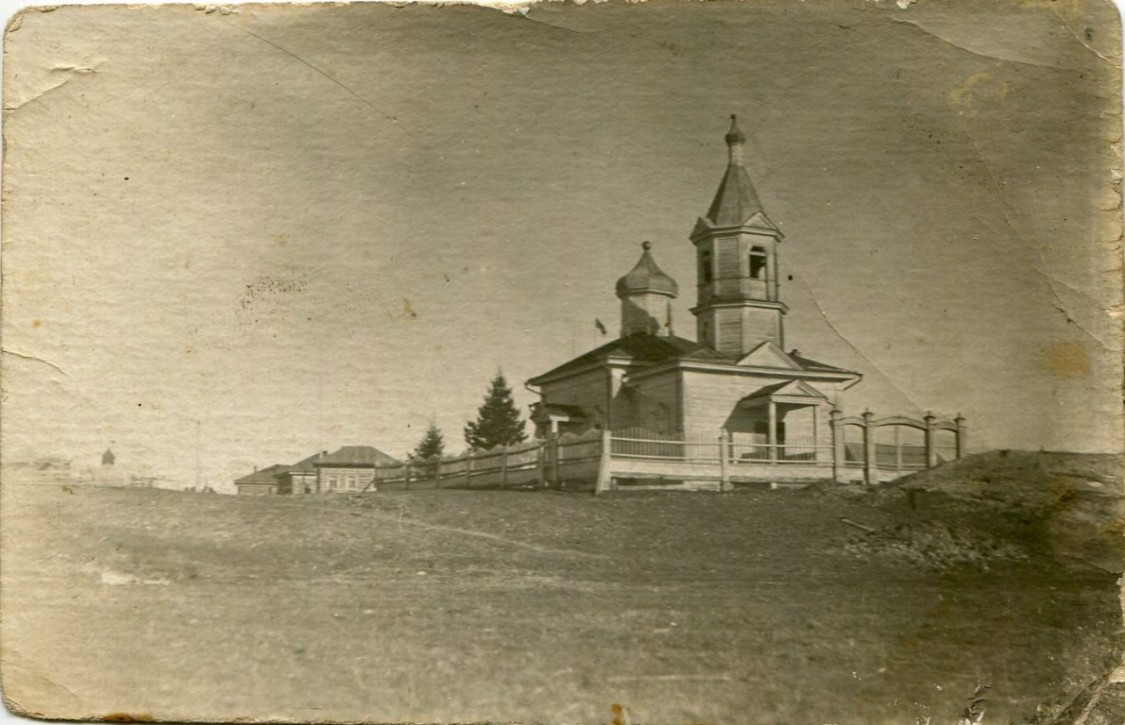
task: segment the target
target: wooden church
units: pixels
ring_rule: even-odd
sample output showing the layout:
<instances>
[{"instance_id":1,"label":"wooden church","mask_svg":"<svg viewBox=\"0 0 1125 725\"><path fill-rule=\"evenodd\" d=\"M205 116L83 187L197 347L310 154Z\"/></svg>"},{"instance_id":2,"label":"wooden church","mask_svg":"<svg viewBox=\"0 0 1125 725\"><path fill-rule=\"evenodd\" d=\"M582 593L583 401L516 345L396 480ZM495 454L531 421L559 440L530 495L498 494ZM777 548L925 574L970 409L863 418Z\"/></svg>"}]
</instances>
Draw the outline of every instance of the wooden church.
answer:
<instances>
[{"instance_id":1,"label":"wooden church","mask_svg":"<svg viewBox=\"0 0 1125 725\"><path fill-rule=\"evenodd\" d=\"M620 337L527 381L539 389L541 400L532 406L532 418L540 437L598 429L642 438L712 440L723 431L733 441L760 446L766 460L804 450L813 455L831 441L829 414L839 392L860 382L861 374L817 361L796 350L785 350L784 324L787 307L781 298L779 250L784 237L764 211L743 162L745 139L734 116L727 136L728 164L710 208L696 223L690 237L697 258L696 336L694 341L673 334L670 302L680 294L677 282L659 268L646 241L636 266L617 281L616 292L621 301Z\"/></svg>"}]
</instances>

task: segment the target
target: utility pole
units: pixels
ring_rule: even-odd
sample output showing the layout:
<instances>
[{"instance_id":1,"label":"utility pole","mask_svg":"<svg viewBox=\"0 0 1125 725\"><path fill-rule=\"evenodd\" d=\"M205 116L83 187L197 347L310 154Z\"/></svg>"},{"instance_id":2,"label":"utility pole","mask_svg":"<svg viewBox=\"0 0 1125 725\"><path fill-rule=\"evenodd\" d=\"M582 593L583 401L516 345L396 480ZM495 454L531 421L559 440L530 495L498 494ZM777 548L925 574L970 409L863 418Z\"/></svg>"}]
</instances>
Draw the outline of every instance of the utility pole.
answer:
<instances>
[{"instance_id":1,"label":"utility pole","mask_svg":"<svg viewBox=\"0 0 1125 725\"><path fill-rule=\"evenodd\" d=\"M196 434L195 457L195 488L197 492L202 492L201 481L201 456L200 452L201 444L201 421L196 418Z\"/></svg>"}]
</instances>

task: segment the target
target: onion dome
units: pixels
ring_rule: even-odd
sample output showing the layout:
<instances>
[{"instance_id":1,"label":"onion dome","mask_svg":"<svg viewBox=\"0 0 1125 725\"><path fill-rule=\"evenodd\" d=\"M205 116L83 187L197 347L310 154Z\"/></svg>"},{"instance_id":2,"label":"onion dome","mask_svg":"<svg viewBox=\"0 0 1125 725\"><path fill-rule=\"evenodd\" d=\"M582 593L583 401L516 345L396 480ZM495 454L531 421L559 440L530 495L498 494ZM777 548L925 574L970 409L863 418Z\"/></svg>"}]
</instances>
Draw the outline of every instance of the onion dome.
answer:
<instances>
[{"instance_id":1,"label":"onion dome","mask_svg":"<svg viewBox=\"0 0 1125 725\"><path fill-rule=\"evenodd\" d=\"M632 270L618 280L616 284L616 293L619 298L638 294L649 293L660 294L675 298L678 294L678 286L674 279L660 269L650 253L651 242L646 241L642 244L643 252L639 261Z\"/></svg>"}]
</instances>

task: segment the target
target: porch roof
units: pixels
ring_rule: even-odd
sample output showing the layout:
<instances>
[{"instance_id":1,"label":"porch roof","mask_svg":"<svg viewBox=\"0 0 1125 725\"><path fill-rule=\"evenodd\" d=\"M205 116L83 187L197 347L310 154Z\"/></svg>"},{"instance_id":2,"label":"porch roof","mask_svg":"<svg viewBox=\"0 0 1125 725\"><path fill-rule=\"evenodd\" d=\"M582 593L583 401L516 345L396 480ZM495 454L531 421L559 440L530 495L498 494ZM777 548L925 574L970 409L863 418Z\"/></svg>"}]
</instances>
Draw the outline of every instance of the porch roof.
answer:
<instances>
[{"instance_id":1,"label":"porch roof","mask_svg":"<svg viewBox=\"0 0 1125 725\"><path fill-rule=\"evenodd\" d=\"M566 420L577 419L581 419L586 417L585 411L581 407L573 405L542 403L536 403L532 405L532 420L547 420L553 418Z\"/></svg>"},{"instance_id":2,"label":"porch roof","mask_svg":"<svg viewBox=\"0 0 1125 725\"><path fill-rule=\"evenodd\" d=\"M803 406L818 405L829 400L821 392L799 380L789 380L762 387L739 400L737 407L744 408L761 406L771 402Z\"/></svg>"}]
</instances>

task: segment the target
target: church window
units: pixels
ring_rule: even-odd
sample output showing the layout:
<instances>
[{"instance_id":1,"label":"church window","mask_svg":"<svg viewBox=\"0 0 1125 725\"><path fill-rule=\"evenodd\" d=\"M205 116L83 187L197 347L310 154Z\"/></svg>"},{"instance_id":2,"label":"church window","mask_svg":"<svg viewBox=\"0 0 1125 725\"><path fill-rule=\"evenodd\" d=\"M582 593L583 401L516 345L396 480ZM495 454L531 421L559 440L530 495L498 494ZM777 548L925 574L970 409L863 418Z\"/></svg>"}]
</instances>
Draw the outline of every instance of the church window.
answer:
<instances>
[{"instance_id":1,"label":"church window","mask_svg":"<svg viewBox=\"0 0 1125 725\"><path fill-rule=\"evenodd\" d=\"M699 276L702 283L706 284L712 282L713 278L712 259L711 250L705 249L700 252L700 271Z\"/></svg>"},{"instance_id":2,"label":"church window","mask_svg":"<svg viewBox=\"0 0 1125 725\"><path fill-rule=\"evenodd\" d=\"M751 250L749 258L749 276L754 279L765 279L767 274L767 255L765 249L759 246L755 246Z\"/></svg>"}]
</instances>

